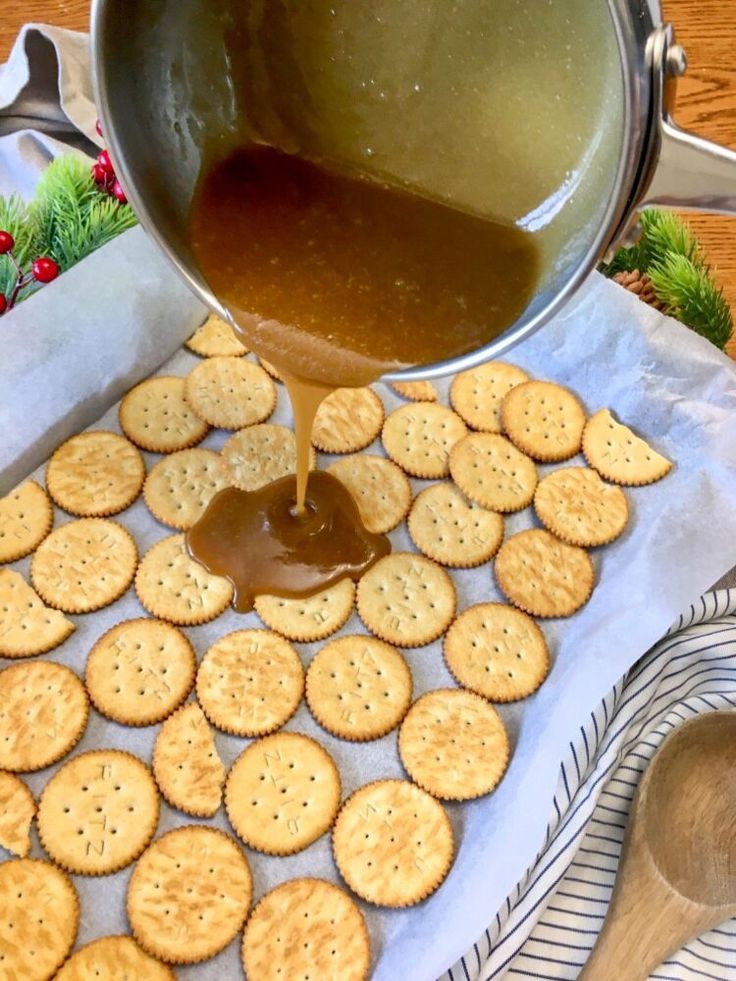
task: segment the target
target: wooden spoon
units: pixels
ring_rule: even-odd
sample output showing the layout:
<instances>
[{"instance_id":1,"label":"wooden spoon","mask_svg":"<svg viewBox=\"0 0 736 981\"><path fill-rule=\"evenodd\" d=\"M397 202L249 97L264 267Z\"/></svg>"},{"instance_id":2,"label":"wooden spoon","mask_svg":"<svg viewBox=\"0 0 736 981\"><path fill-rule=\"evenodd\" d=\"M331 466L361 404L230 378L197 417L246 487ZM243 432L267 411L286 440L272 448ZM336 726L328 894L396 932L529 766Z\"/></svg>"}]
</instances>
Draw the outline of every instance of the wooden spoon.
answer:
<instances>
[{"instance_id":1,"label":"wooden spoon","mask_svg":"<svg viewBox=\"0 0 736 981\"><path fill-rule=\"evenodd\" d=\"M653 970L688 941L736 915L736 711L718 711L689 720L666 738L644 774L632 810L615 887L603 929L578 981L644 981Z\"/></svg>"}]
</instances>

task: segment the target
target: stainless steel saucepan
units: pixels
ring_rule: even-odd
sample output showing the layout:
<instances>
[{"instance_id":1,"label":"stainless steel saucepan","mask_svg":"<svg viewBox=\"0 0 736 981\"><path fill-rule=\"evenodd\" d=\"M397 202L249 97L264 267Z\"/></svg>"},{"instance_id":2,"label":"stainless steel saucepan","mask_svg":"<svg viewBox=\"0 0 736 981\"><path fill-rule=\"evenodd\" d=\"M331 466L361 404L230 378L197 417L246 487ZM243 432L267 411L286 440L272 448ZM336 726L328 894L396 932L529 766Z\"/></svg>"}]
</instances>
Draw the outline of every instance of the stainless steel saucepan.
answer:
<instances>
[{"instance_id":1,"label":"stainless steel saucepan","mask_svg":"<svg viewBox=\"0 0 736 981\"><path fill-rule=\"evenodd\" d=\"M526 65L556 65L570 77L579 70L581 107L596 85L603 89L597 112L599 130L580 166L555 193L514 217L525 227L544 227L548 261L538 292L519 319L484 348L444 363L408 369L392 376L396 380L435 376L466 369L500 354L544 324L574 293L605 253L627 232L639 209L652 204L736 214L736 153L682 131L673 120L676 79L686 71L686 56L654 0L584 0L552 0L548 5L527 0L530 27L551 9L564 19L575 7L586 22L587 38L577 31L574 18L541 40ZM251 6L254 18L267 16L269 0L92 0L92 47L97 100L105 135L118 175L139 218L194 290L213 310L227 316L196 267L187 244L186 222L206 140L226 137L237 128L239 111L225 36L232 26L227 17L228 2ZM332 38L330 20L342 0L282 0L278 6L300 20L304 50L293 55L302 74L312 72L322 89L333 91L348 83L354 49L373 66L375 79L392 81L398 72L443 50L442 45L467 37L476 59L483 58L482 27L467 18L485 8L499 10L487 0L422 0L422 24L409 20L389 34L363 31L362 21ZM485 98L488 86L480 93L469 58L448 58L441 77L447 88L446 113L423 133L434 142L437 159L449 159L447 174L457 178L460 199L466 177L501 200L504 189L494 187L494 172L483 144L471 133L459 140L457 125L469 100ZM370 114L360 117L362 93L356 94L351 116L351 92L337 93L343 116L336 122L360 129L364 153L386 156L384 170L391 170L391 146L381 131L370 132ZM381 12L408 9L384 0L362 0L349 12L382 22ZM407 142L414 129L413 102L402 100L396 140ZM560 130L544 133L546 114L537 99L539 160L552 140L565 139ZM498 83L506 85L509 119L525 108L514 104L514 71L507 68ZM318 58L308 49L319 32L320 44L336 42L332 55ZM330 123L321 106L310 106L311 116ZM590 74L591 51L601 63L598 77ZM497 138L513 141L513 127ZM528 165L534 167L534 154L527 143ZM314 11L315 25L304 19Z\"/></svg>"}]
</instances>

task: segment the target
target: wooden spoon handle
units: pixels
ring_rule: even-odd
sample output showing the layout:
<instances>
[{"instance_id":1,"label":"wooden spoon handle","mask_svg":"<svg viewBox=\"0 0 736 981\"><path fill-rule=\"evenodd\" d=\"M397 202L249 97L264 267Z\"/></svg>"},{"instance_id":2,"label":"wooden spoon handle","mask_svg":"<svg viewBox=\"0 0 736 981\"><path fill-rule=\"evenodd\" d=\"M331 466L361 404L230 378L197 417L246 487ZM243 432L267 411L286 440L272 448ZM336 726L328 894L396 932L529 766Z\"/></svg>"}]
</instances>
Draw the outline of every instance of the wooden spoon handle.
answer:
<instances>
[{"instance_id":1,"label":"wooden spoon handle","mask_svg":"<svg viewBox=\"0 0 736 981\"><path fill-rule=\"evenodd\" d=\"M691 902L677 892L662 878L638 829L634 828L632 833L625 843L618 875L607 917L590 957L577 981L644 981L657 966L689 940L727 918L728 914L717 907L710 907Z\"/></svg>"}]
</instances>

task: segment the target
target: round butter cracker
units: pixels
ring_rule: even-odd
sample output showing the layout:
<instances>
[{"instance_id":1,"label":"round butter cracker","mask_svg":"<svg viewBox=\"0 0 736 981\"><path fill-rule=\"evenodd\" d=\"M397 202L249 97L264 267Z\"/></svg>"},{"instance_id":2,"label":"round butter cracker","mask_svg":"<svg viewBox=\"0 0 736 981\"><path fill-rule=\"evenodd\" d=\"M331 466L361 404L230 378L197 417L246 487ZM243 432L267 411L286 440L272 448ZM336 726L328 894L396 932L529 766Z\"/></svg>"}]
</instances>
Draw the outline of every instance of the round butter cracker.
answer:
<instances>
[{"instance_id":1,"label":"round butter cracker","mask_svg":"<svg viewBox=\"0 0 736 981\"><path fill-rule=\"evenodd\" d=\"M260 595L255 598L254 609L266 626L290 640L306 643L324 639L339 630L347 621L353 609L355 594L355 586L352 580L346 578L311 596L300 598L286 598L268 595Z\"/></svg>"},{"instance_id":2,"label":"round butter cracker","mask_svg":"<svg viewBox=\"0 0 736 981\"><path fill-rule=\"evenodd\" d=\"M584 467L573 467L556 470L541 481L535 493L534 506L539 520L552 533L567 543L584 547L602 546L613 541L623 533L628 519L628 503L624 492L619 487L606 484L594 470Z\"/></svg>"},{"instance_id":3,"label":"round butter cracker","mask_svg":"<svg viewBox=\"0 0 736 981\"><path fill-rule=\"evenodd\" d=\"M282 732L261 739L248 746L233 764L227 779L225 800L228 817L235 831L250 848L272 855L289 855L304 849L329 829L339 808L341 793L339 772L332 758L318 742L304 735L290 732Z\"/></svg>"},{"instance_id":4,"label":"round butter cracker","mask_svg":"<svg viewBox=\"0 0 736 981\"><path fill-rule=\"evenodd\" d=\"M555 462L569 459L580 451L586 419L585 409L573 393L557 384L543 381L528 381L516 386L506 395L501 405L501 418L503 430L512 442L523 452L535 459L546 462Z\"/></svg>"},{"instance_id":5,"label":"round butter cracker","mask_svg":"<svg viewBox=\"0 0 736 981\"><path fill-rule=\"evenodd\" d=\"M420 493L414 501L407 523L410 536L418 549L427 557L449 567L469 568L478 566L490 560L500 547L504 534L504 521L501 515L483 508L474 503L468 503L458 489L448 481L431 486Z\"/></svg>"},{"instance_id":6,"label":"round butter cracker","mask_svg":"<svg viewBox=\"0 0 736 981\"><path fill-rule=\"evenodd\" d=\"M334 736L354 741L365 741L380 738L398 725L409 707L412 695L412 676L407 662L395 648L375 638L362 635L351 635L335 639L323 647L312 660L307 673L306 696L310 711L319 724Z\"/></svg>"},{"instance_id":7,"label":"round butter cracker","mask_svg":"<svg viewBox=\"0 0 736 981\"><path fill-rule=\"evenodd\" d=\"M59 447L49 461L46 471L46 484L49 494L57 505L73 515L81 517L103 517L115 514L129 507L135 500L140 492L146 473L145 465L140 452L129 440L113 432L105 431L90 431L74 436Z\"/></svg>"},{"instance_id":8,"label":"round butter cracker","mask_svg":"<svg viewBox=\"0 0 736 981\"><path fill-rule=\"evenodd\" d=\"M211 314L207 319L194 333L186 343L186 347L194 353L203 358L222 357L239 357L248 353L247 348L241 343L230 324L215 314Z\"/></svg>"},{"instance_id":9,"label":"round butter cracker","mask_svg":"<svg viewBox=\"0 0 736 981\"><path fill-rule=\"evenodd\" d=\"M384 534L396 528L409 511L412 495L411 486L404 472L393 462L377 455L359 454L337 460L326 469L346 487L356 503L365 528L372 533Z\"/></svg>"},{"instance_id":10,"label":"round butter cracker","mask_svg":"<svg viewBox=\"0 0 736 981\"><path fill-rule=\"evenodd\" d=\"M145 502L149 510L157 520L177 530L187 530L198 521L215 495L230 484L221 455L209 449L194 448L177 452L165 457L154 466L146 479L143 492Z\"/></svg>"},{"instance_id":11,"label":"round butter cracker","mask_svg":"<svg viewBox=\"0 0 736 981\"><path fill-rule=\"evenodd\" d=\"M324 399L317 410L312 429L311 442L319 450L329 453L354 453L366 447L380 434L385 415L382 400L371 388L338 388Z\"/></svg>"},{"instance_id":12,"label":"round butter cracker","mask_svg":"<svg viewBox=\"0 0 736 981\"><path fill-rule=\"evenodd\" d=\"M5 981L43 981L52 977L65 960L74 945L78 931L80 907L77 892L71 881L62 871L45 861L25 858L0 863L0 977Z\"/></svg>"},{"instance_id":13,"label":"round butter cracker","mask_svg":"<svg viewBox=\"0 0 736 981\"><path fill-rule=\"evenodd\" d=\"M24 658L44 653L55 648L64 642L76 628L60 611L47 607L19 573L8 569L0 569L0 657L13 658Z\"/></svg>"},{"instance_id":14,"label":"round butter cracker","mask_svg":"<svg viewBox=\"0 0 736 981\"><path fill-rule=\"evenodd\" d=\"M126 725L137 726L151 725L163 720L182 704L193 687L196 669L196 656L188 639L170 623L147 618L139 618L117 624L96 641L88 656L85 673L85 683L93 705L104 716Z\"/></svg>"},{"instance_id":15,"label":"round butter cracker","mask_svg":"<svg viewBox=\"0 0 736 981\"><path fill-rule=\"evenodd\" d=\"M404 648L421 647L440 637L453 620L456 608L456 593L453 581L444 569L427 558L409 553L395 553L381 559L363 575L358 585L357 596L358 613L365 626L380 639Z\"/></svg>"},{"instance_id":16,"label":"round butter cracker","mask_svg":"<svg viewBox=\"0 0 736 981\"><path fill-rule=\"evenodd\" d=\"M276 391L272 380L262 368L254 363L241 358L223 357L213 357L197 365L185 379L185 398L196 414L212 426L230 430L236 430L265 421L272 413L276 405Z\"/></svg>"},{"instance_id":17,"label":"round butter cracker","mask_svg":"<svg viewBox=\"0 0 736 981\"><path fill-rule=\"evenodd\" d=\"M36 805L32 793L23 781L16 775L0 770L0 847L21 858L27 857L31 849L30 827L36 811Z\"/></svg>"},{"instance_id":18,"label":"round butter cracker","mask_svg":"<svg viewBox=\"0 0 736 981\"><path fill-rule=\"evenodd\" d=\"M495 561L495 575L500 589L511 603L533 616L548 618L571 616L587 602L593 590L595 578L593 563L587 552L581 548L564 543L545 530L533 529L518 533L507 540L497 554Z\"/></svg>"},{"instance_id":19,"label":"round butter cracker","mask_svg":"<svg viewBox=\"0 0 736 981\"><path fill-rule=\"evenodd\" d=\"M634 486L646 485L658 481L672 469L672 462L655 451L643 440L614 418L608 409L602 409L591 417L586 426L583 436L583 452L588 463L604 478L618 484Z\"/></svg>"},{"instance_id":20,"label":"round butter cracker","mask_svg":"<svg viewBox=\"0 0 736 981\"><path fill-rule=\"evenodd\" d=\"M532 502L538 478L535 463L503 436L490 433L472 433L462 440L454 447L450 456L450 472L455 483L467 497L484 508L506 513L522 510Z\"/></svg>"},{"instance_id":21,"label":"round butter cracker","mask_svg":"<svg viewBox=\"0 0 736 981\"><path fill-rule=\"evenodd\" d=\"M278 381L283 382L283 377L272 363L258 356L258 362L263 369L273 378Z\"/></svg>"},{"instance_id":22,"label":"round butter cracker","mask_svg":"<svg viewBox=\"0 0 736 981\"><path fill-rule=\"evenodd\" d=\"M444 406L433 403L417 403L401 406L389 415L383 426L382 439L387 455L408 474L419 478L438 479L448 476L449 471L449 455L455 444L467 434L467 428L458 415Z\"/></svg>"},{"instance_id":23,"label":"round butter cracker","mask_svg":"<svg viewBox=\"0 0 736 981\"><path fill-rule=\"evenodd\" d=\"M402 764L413 781L433 796L445 800L470 800L487 794L494 790L504 775L509 759L509 740L503 723L495 708L477 694L459 689L440 689L426 693L413 704L401 726L398 744Z\"/></svg>"},{"instance_id":24,"label":"round butter cracker","mask_svg":"<svg viewBox=\"0 0 736 981\"><path fill-rule=\"evenodd\" d=\"M481 603L464 610L452 625L444 640L444 657L448 668L459 684L493 702L503 703L516 701L530 696L541 686L550 671L550 657L544 634L532 618L518 609L499 603Z\"/></svg>"},{"instance_id":25,"label":"round butter cracker","mask_svg":"<svg viewBox=\"0 0 736 981\"><path fill-rule=\"evenodd\" d=\"M39 801L37 824L41 844L55 863L71 873L95 876L113 873L133 862L143 851L155 832L159 816L159 794L150 770L140 759L129 753L111 749L84 752L66 762L46 784Z\"/></svg>"},{"instance_id":26,"label":"round butter cracker","mask_svg":"<svg viewBox=\"0 0 736 981\"><path fill-rule=\"evenodd\" d=\"M117 522L100 518L84 518L67 523L55 529L38 548L31 561L30 576L34 588L47 605L68 613L89 613L110 605L126 592L133 579L138 559L136 544L129 532Z\"/></svg>"},{"instance_id":27,"label":"round butter cracker","mask_svg":"<svg viewBox=\"0 0 736 981\"><path fill-rule=\"evenodd\" d=\"M426 380L419 381L397 382L390 383L389 387L400 397L408 401L415 402L436 402L438 398L437 391L432 383Z\"/></svg>"},{"instance_id":28,"label":"round butter cracker","mask_svg":"<svg viewBox=\"0 0 736 981\"><path fill-rule=\"evenodd\" d=\"M301 878L287 881L273 889L260 900L248 921L244 934L242 948L243 966L249 981L286 981L305 978L323 979L334 978L343 981L366 981L370 968L370 939L363 914L348 895L332 883L316 878Z\"/></svg>"},{"instance_id":29,"label":"round butter cracker","mask_svg":"<svg viewBox=\"0 0 736 981\"><path fill-rule=\"evenodd\" d=\"M77 744L86 727L89 710L87 695L77 676L67 667L46 660L14 664L0 671L0 768L13 772L29 772L45 768L63 757Z\"/></svg>"},{"instance_id":30,"label":"round butter cracker","mask_svg":"<svg viewBox=\"0 0 736 981\"><path fill-rule=\"evenodd\" d=\"M137 981L177 981L170 967L161 963L145 953L130 936L105 936L89 943L74 952L55 976L54 981Z\"/></svg>"},{"instance_id":31,"label":"round butter cracker","mask_svg":"<svg viewBox=\"0 0 736 981\"><path fill-rule=\"evenodd\" d=\"M274 424L259 424L240 431L228 439L222 450L222 456L231 484L243 490L252 491L282 477L296 473L296 442L294 433L285 426ZM315 458L314 451L310 449L310 469L314 468Z\"/></svg>"},{"instance_id":32,"label":"round butter cracker","mask_svg":"<svg viewBox=\"0 0 736 981\"><path fill-rule=\"evenodd\" d=\"M39 484L32 480L28 480L0 499L0 563L12 562L24 557L34 551L50 532L53 524L53 507L47 494Z\"/></svg>"},{"instance_id":33,"label":"round butter cracker","mask_svg":"<svg viewBox=\"0 0 736 981\"><path fill-rule=\"evenodd\" d=\"M502 431L500 411L501 402L512 388L528 380L528 375L516 366L502 362L492 361L460 373L453 380L450 390L450 402L453 408L472 429L483 432L498 433Z\"/></svg>"},{"instance_id":34,"label":"round butter cracker","mask_svg":"<svg viewBox=\"0 0 736 981\"><path fill-rule=\"evenodd\" d=\"M304 689L304 671L298 653L284 638L268 630L239 630L222 637L212 645L203 658L197 674L197 697L208 720L218 728L233 735L251 737L266 735L281 727L297 711Z\"/></svg>"},{"instance_id":35,"label":"round butter cracker","mask_svg":"<svg viewBox=\"0 0 736 981\"><path fill-rule=\"evenodd\" d=\"M156 738L153 753L152 765L154 776L161 792L171 806L196 817L212 817L220 807L225 774L225 769L218 755L213 734L199 705L195 702L190 702L179 709L164 722Z\"/></svg>"},{"instance_id":36,"label":"round butter cracker","mask_svg":"<svg viewBox=\"0 0 736 981\"><path fill-rule=\"evenodd\" d=\"M183 378L171 376L158 376L142 382L129 391L121 401L119 409L119 422L124 433L133 443L145 450L161 453L169 453L194 446L203 440L210 427L196 414L185 400L185 382Z\"/></svg>"},{"instance_id":37,"label":"round butter cracker","mask_svg":"<svg viewBox=\"0 0 736 981\"><path fill-rule=\"evenodd\" d=\"M240 931L249 911L253 890L250 868L242 851L229 835L209 827L189 825L168 832L152 843L139 860L130 879L127 895L127 912L133 934L142 948L155 957L172 964L193 964L209 959L226 947Z\"/></svg>"},{"instance_id":38,"label":"round butter cracker","mask_svg":"<svg viewBox=\"0 0 736 981\"><path fill-rule=\"evenodd\" d=\"M227 579L211 574L191 558L186 548L184 535L175 535L161 540L147 552L141 561L135 580L135 588L140 602L151 615L177 625L191 626L211 621L221 614L231 602L233 595L232 585Z\"/></svg>"},{"instance_id":39,"label":"round butter cracker","mask_svg":"<svg viewBox=\"0 0 736 981\"><path fill-rule=\"evenodd\" d=\"M332 837L333 854L340 874L351 889L364 900L375 905L397 908L412 906L431 895L443 882L452 864L454 849L453 833L448 817L440 803L414 784L401 780L382 780L360 787L344 804L336 820Z\"/></svg>"}]
</instances>

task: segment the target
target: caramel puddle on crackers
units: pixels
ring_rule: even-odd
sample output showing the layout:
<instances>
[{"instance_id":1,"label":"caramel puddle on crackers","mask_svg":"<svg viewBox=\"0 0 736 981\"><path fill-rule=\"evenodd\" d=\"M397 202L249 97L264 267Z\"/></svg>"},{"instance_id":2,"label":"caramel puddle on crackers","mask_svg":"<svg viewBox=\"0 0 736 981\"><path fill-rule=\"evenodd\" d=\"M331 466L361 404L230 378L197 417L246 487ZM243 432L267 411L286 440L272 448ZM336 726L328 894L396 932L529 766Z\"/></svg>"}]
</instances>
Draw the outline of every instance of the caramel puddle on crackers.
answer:
<instances>
[{"instance_id":1,"label":"caramel puddle on crackers","mask_svg":"<svg viewBox=\"0 0 736 981\"><path fill-rule=\"evenodd\" d=\"M330 474L308 471L311 428L320 402L336 387L365 385L398 366L435 362L477 348L514 321L528 303L537 279L537 253L529 235L358 175L347 175L260 144L238 149L203 172L190 215L190 236L194 256L215 294L229 310L248 345L274 364L284 377L292 403L297 441L297 473L252 492L229 488L217 495L187 537L189 552L211 572L229 578L235 587L235 609L249 611L257 594L265 593L287 597L308 596L347 576L357 579L391 548L388 537L367 532L350 493Z\"/></svg>"},{"instance_id":2,"label":"caramel puddle on crackers","mask_svg":"<svg viewBox=\"0 0 736 981\"><path fill-rule=\"evenodd\" d=\"M388 536L370 533L363 525L357 506L347 489L333 476L323 471L309 472L310 440L312 425L318 407L331 388L294 379L279 368L287 386L294 411L297 447L297 475L284 477L251 492L229 487L216 495L204 514L187 534L188 548L193 557L212 573L227 577L234 586L234 608L240 612L251 611L256 595L265 594L292 597L311 595L348 576L356 580L380 558L391 551Z\"/></svg>"}]
</instances>

